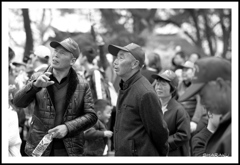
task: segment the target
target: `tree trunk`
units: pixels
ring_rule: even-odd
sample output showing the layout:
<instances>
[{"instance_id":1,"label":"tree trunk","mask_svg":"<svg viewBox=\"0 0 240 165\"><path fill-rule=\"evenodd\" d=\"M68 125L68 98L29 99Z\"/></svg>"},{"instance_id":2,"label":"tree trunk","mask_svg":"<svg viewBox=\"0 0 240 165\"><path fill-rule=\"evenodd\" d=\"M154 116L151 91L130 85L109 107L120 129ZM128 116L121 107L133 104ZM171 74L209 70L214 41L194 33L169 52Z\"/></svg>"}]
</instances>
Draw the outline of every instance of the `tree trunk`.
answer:
<instances>
[{"instance_id":1,"label":"tree trunk","mask_svg":"<svg viewBox=\"0 0 240 165\"><path fill-rule=\"evenodd\" d=\"M205 12L203 13L204 23L206 35L207 40L210 52L210 55L213 56L215 55L215 53L213 49L213 44L211 38L211 28L209 26L208 21L209 21L206 13Z\"/></svg>"},{"instance_id":2,"label":"tree trunk","mask_svg":"<svg viewBox=\"0 0 240 165\"><path fill-rule=\"evenodd\" d=\"M201 48L202 48L202 44L200 35L200 31L198 19L198 15L196 13L195 9L190 9L187 11L189 11L194 23L194 25L196 29L196 39L197 37L196 45Z\"/></svg>"},{"instance_id":3,"label":"tree trunk","mask_svg":"<svg viewBox=\"0 0 240 165\"><path fill-rule=\"evenodd\" d=\"M31 22L29 16L29 10L27 9L22 9L22 13L24 22L24 27L26 34L26 38L25 49L23 58L23 62L27 62L27 60L30 54L32 53L33 49L33 40L31 26L30 27Z\"/></svg>"},{"instance_id":4,"label":"tree trunk","mask_svg":"<svg viewBox=\"0 0 240 165\"><path fill-rule=\"evenodd\" d=\"M228 50L229 45L229 41L231 32L231 14L227 15L228 16L224 15L223 10L224 9L220 9L219 12L220 14L219 15L221 27L222 28L223 38L222 36L223 46L222 57L225 58L226 58L226 54ZM224 23L224 19L229 19L230 24L229 27L230 28L225 27Z\"/></svg>"}]
</instances>

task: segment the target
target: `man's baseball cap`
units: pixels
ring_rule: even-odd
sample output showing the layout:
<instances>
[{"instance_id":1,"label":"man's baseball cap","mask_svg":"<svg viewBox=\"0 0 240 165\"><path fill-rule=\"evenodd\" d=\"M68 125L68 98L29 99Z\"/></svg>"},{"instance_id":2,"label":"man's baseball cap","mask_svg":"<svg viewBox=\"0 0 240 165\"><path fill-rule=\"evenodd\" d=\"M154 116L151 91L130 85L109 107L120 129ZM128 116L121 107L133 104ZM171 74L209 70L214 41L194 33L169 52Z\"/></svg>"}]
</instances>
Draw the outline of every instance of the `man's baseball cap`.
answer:
<instances>
[{"instance_id":1,"label":"man's baseball cap","mask_svg":"<svg viewBox=\"0 0 240 165\"><path fill-rule=\"evenodd\" d=\"M16 67L21 66L25 66L26 68L26 63L22 62L18 62L16 61L11 63L13 64L11 65L18 66Z\"/></svg>"},{"instance_id":2,"label":"man's baseball cap","mask_svg":"<svg viewBox=\"0 0 240 165\"><path fill-rule=\"evenodd\" d=\"M50 44L51 47L55 48L60 45L66 49L67 51L71 52L76 59L79 57L80 51L78 44L72 39L70 38L68 38L60 42L54 41L53 40Z\"/></svg>"},{"instance_id":3,"label":"man's baseball cap","mask_svg":"<svg viewBox=\"0 0 240 165\"><path fill-rule=\"evenodd\" d=\"M115 45L109 45L108 48L109 54L110 52L113 56L117 56L118 52L121 50L129 52L135 57L135 59L139 61L139 65L141 68L144 64L145 60L145 53L142 48L138 45L134 43L131 43L123 47Z\"/></svg>"},{"instance_id":4,"label":"man's baseball cap","mask_svg":"<svg viewBox=\"0 0 240 165\"><path fill-rule=\"evenodd\" d=\"M162 79L168 81L170 85L171 85L174 90L176 90L178 86L178 81L179 83L177 75L171 70L167 70L162 73L158 74L153 74L151 77L155 79Z\"/></svg>"},{"instance_id":5,"label":"man's baseball cap","mask_svg":"<svg viewBox=\"0 0 240 165\"><path fill-rule=\"evenodd\" d=\"M49 58L51 56L51 52L49 48L43 45L39 45L41 46L37 46L35 49L34 54L35 55L40 58Z\"/></svg>"},{"instance_id":6,"label":"man's baseball cap","mask_svg":"<svg viewBox=\"0 0 240 165\"><path fill-rule=\"evenodd\" d=\"M187 68L187 69L191 68L189 69L194 69L194 63L190 61L187 61L183 64L185 65L180 65L179 68L182 69Z\"/></svg>"},{"instance_id":7,"label":"man's baseball cap","mask_svg":"<svg viewBox=\"0 0 240 165\"><path fill-rule=\"evenodd\" d=\"M178 101L184 101L191 97L199 92L202 87L208 82L213 81L220 77L225 80L231 80L231 63L228 61L222 58L218 57L205 57L201 59L200 59L195 62L195 74L192 80L192 82L190 86L188 87L183 95L179 97Z\"/></svg>"}]
</instances>

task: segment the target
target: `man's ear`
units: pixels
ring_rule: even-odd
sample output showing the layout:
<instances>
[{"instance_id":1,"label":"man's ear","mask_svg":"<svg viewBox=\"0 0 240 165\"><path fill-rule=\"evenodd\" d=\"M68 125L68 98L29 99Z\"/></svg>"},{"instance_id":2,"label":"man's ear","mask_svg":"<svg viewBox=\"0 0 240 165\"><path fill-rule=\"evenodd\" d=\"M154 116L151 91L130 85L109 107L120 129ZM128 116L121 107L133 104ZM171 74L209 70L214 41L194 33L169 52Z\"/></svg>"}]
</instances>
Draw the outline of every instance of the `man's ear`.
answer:
<instances>
[{"instance_id":1,"label":"man's ear","mask_svg":"<svg viewBox=\"0 0 240 165\"><path fill-rule=\"evenodd\" d=\"M74 65L75 61L76 63L76 58L72 58L71 61L70 65Z\"/></svg>"},{"instance_id":2,"label":"man's ear","mask_svg":"<svg viewBox=\"0 0 240 165\"><path fill-rule=\"evenodd\" d=\"M219 85L220 89L224 88L227 84L226 84L225 80L224 80L220 77L219 76L216 80L217 84Z\"/></svg>"},{"instance_id":3,"label":"man's ear","mask_svg":"<svg viewBox=\"0 0 240 165\"><path fill-rule=\"evenodd\" d=\"M133 62L132 69L136 69L134 68L139 67L139 62L140 61L136 60Z\"/></svg>"}]
</instances>

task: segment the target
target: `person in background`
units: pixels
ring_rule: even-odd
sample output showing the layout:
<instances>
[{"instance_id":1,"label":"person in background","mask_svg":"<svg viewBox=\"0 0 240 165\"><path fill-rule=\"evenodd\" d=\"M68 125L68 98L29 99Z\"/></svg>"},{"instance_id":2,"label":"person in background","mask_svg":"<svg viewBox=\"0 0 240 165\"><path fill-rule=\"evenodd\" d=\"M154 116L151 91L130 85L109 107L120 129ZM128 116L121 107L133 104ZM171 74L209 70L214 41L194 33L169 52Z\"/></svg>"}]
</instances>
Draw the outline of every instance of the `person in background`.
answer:
<instances>
[{"instance_id":1,"label":"person in background","mask_svg":"<svg viewBox=\"0 0 240 165\"><path fill-rule=\"evenodd\" d=\"M114 140L115 156L167 156L169 147L167 141L168 139L168 131L166 122L164 121L161 109L161 104L150 82L144 77L142 75L140 70L143 66L145 59L145 53L140 46L132 42L124 47L113 45L108 45L108 52L117 57L116 58L113 64L115 72L121 79L119 86L120 88L116 108L116 119L114 129Z\"/></svg>"},{"instance_id":2,"label":"person in background","mask_svg":"<svg viewBox=\"0 0 240 165\"><path fill-rule=\"evenodd\" d=\"M162 69L161 64L161 59L159 54L155 53L151 53L147 56L148 60L147 65L142 68L141 72L143 76L147 78L150 83L152 84L154 80L151 76L154 74L156 74L160 73Z\"/></svg>"},{"instance_id":3,"label":"person in background","mask_svg":"<svg viewBox=\"0 0 240 165\"><path fill-rule=\"evenodd\" d=\"M168 156L190 156L190 149L189 145L190 135L190 119L188 114L185 110L183 106L175 100L175 96L177 91L178 84L178 80L177 76L174 72L170 70L166 70L161 74L155 74L151 76L155 79L153 85L157 93L158 97L161 102L164 119L166 122L168 126L169 134L168 142L170 147L169 148L169 152Z\"/></svg>"},{"instance_id":4,"label":"person in background","mask_svg":"<svg viewBox=\"0 0 240 165\"><path fill-rule=\"evenodd\" d=\"M22 156L20 150L22 142L20 135L21 131L19 125L20 125L19 120L19 116L17 112L19 110L13 105L12 100L13 102L13 97L17 90L17 88L15 80L15 76L13 76L13 71L11 66L11 62L12 60L15 56L15 52L9 46L9 77L8 96L8 105L9 103L8 110L8 156L11 157L20 157Z\"/></svg>"},{"instance_id":5,"label":"person in background","mask_svg":"<svg viewBox=\"0 0 240 165\"><path fill-rule=\"evenodd\" d=\"M186 60L186 56L184 52L182 51L178 51L177 53L176 51L174 58L173 56L171 63L172 61L172 66L171 70L175 71L174 72L179 69L181 69L181 65L185 65L184 64Z\"/></svg>"},{"instance_id":6,"label":"person in background","mask_svg":"<svg viewBox=\"0 0 240 165\"><path fill-rule=\"evenodd\" d=\"M27 155L31 156L33 151L45 134L53 134L53 140L43 154L43 156L80 156L83 154L84 136L84 131L93 126L97 121L97 116L93 108L93 101L91 91L88 82L79 75L76 72L72 67L80 54L79 46L73 39L68 38L60 42L52 41L49 45L54 48L53 56L51 66L47 68L45 72L38 72L33 74L26 86L25 86L16 93L13 102L16 107L27 107L31 102L35 102L32 120L30 124L30 131L25 148L25 151Z\"/></svg>"},{"instance_id":7,"label":"person in background","mask_svg":"<svg viewBox=\"0 0 240 165\"><path fill-rule=\"evenodd\" d=\"M208 135L204 141L205 142L203 146L204 150L203 156L205 154L213 154L229 156L232 154L231 149L232 142L231 141L231 63L228 61L219 57L206 57L198 60L195 64L196 71L191 85L179 99L181 101L186 100L194 95L199 94L201 99L201 103L209 113L213 114L222 115L220 118L220 122L215 132L214 130L209 140L207 140ZM192 144L195 146L198 144ZM202 141L197 141L200 143ZM193 139L194 142L194 136Z\"/></svg>"},{"instance_id":8,"label":"person in background","mask_svg":"<svg viewBox=\"0 0 240 165\"><path fill-rule=\"evenodd\" d=\"M46 70L49 64L49 60L51 55L51 52L49 48L45 46L41 45L36 47L34 53L30 55L30 60L29 58L28 65L30 71L31 69L35 72L34 73L38 72L42 72Z\"/></svg>"},{"instance_id":9,"label":"person in background","mask_svg":"<svg viewBox=\"0 0 240 165\"><path fill-rule=\"evenodd\" d=\"M112 108L113 108L109 102L106 100L100 99L94 102L94 109L98 117L98 120L96 124L95 125L84 132L85 141L84 148L84 155L87 156L101 156L105 154L106 156L106 152L104 153L106 146L108 149L108 143L107 145L108 139L109 138L111 138L113 134L113 132L109 130L106 129L106 124L108 123L111 116Z\"/></svg>"},{"instance_id":10,"label":"person in background","mask_svg":"<svg viewBox=\"0 0 240 165\"><path fill-rule=\"evenodd\" d=\"M9 99L8 116L8 156L11 157L20 157L22 156L20 151L21 147L22 141L20 137L20 135L18 115L16 111L14 105L13 107L11 95L13 94L13 92L16 88L17 87L13 85L9 85Z\"/></svg>"},{"instance_id":11,"label":"person in background","mask_svg":"<svg viewBox=\"0 0 240 165\"><path fill-rule=\"evenodd\" d=\"M84 66L84 70L85 69L83 77L89 82L90 87L93 97L94 101L96 101L98 99L105 99L110 101L111 103L111 97L107 80L105 78L104 72L101 72L97 66L93 64L93 60L94 60L96 56L94 52L93 48L87 48L82 52L82 56L80 58L80 65Z\"/></svg>"},{"instance_id":12,"label":"person in background","mask_svg":"<svg viewBox=\"0 0 240 165\"><path fill-rule=\"evenodd\" d=\"M189 115L190 117L191 122L190 123L191 129L191 133L193 133L195 132L197 128L197 124L199 123L200 119L204 120L204 123L207 124L207 115L202 106L200 102L200 98L199 95L196 95L184 101L179 102L183 105L183 106ZM177 99L184 94L186 90L191 84L191 82L194 76L195 70L194 63L190 62L191 61L186 61L184 65L181 66L182 70L182 81L179 82L179 84L177 94Z\"/></svg>"},{"instance_id":13,"label":"person in background","mask_svg":"<svg viewBox=\"0 0 240 165\"><path fill-rule=\"evenodd\" d=\"M213 133L214 133L219 125L220 121L220 120L222 116L221 114L214 114L209 111L207 112L208 120L207 126L206 126L200 130L197 134L194 135L192 139L192 156L203 156L204 152L205 154L206 145L208 142Z\"/></svg>"},{"instance_id":14,"label":"person in background","mask_svg":"<svg viewBox=\"0 0 240 165\"><path fill-rule=\"evenodd\" d=\"M26 64L22 62L12 62L13 67L14 66L13 70L13 74L15 78L16 85L18 86L18 89L22 88L26 83L28 79L29 79L27 74L26 71Z\"/></svg>"},{"instance_id":15,"label":"person in background","mask_svg":"<svg viewBox=\"0 0 240 165\"><path fill-rule=\"evenodd\" d=\"M14 96L17 91L24 86L28 79L28 77L26 71L26 64L22 62L12 62L12 59L15 55L14 51L9 47L9 57L10 61L9 70L9 88L12 88L10 95L11 101L9 110L13 110L9 112L11 112L13 116L14 117L9 120L16 122L14 113L16 112L17 114L18 120L18 132L16 133L20 134L21 143L20 146L20 154L25 157L24 150L25 141L24 136L24 132L26 117L26 115L23 109L24 108L18 108L13 105L12 102ZM18 139L17 137L16 141Z\"/></svg>"},{"instance_id":16,"label":"person in background","mask_svg":"<svg viewBox=\"0 0 240 165\"><path fill-rule=\"evenodd\" d=\"M201 58L201 55L197 53L194 53L190 54L190 55L188 59L188 61L192 61L190 62L194 63Z\"/></svg>"}]
</instances>

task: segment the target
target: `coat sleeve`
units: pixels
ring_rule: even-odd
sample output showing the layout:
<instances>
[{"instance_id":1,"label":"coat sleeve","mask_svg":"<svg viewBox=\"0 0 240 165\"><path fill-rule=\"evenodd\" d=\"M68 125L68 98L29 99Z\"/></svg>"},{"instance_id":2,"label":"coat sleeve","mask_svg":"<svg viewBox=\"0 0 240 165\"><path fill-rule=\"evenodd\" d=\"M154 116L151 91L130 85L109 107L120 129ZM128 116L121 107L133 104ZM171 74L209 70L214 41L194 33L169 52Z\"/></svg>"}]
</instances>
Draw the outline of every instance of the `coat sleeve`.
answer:
<instances>
[{"instance_id":1,"label":"coat sleeve","mask_svg":"<svg viewBox=\"0 0 240 165\"><path fill-rule=\"evenodd\" d=\"M206 128L208 127L204 127L202 130L195 135L193 136L192 141L192 152L193 156L203 156L203 154L204 154L206 150L206 146L208 141L212 135L212 133Z\"/></svg>"},{"instance_id":2,"label":"coat sleeve","mask_svg":"<svg viewBox=\"0 0 240 165\"><path fill-rule=\"evenodd\" d=\"M68 129L68 133L69 135L73 134L77 131L78 132L84 131L93 126L97 122L98 118L94 110L93 100L90 88L88 83L85 82L83 87L85 88L84 93L84 110L83 115L82 115L75 119L67 122L65 122L65 126L66 125Z\"/></svg>"},{"instance_id":3,"label":"coat sleeve","mask_svg":"<svg viewBox=\"0 0 240 165\"><path fill-rule=\"evenodd\" d=\"M169 148L167 140L168 140L168 134L169 134L168 130L167 125L163 118L163 114L161 110L161 104L156 94L150 92L143 95L140 105L140 114L145 127L153 143L158 151L160 156L166 156L168 153Z\"/></svg>"},{"instance_id":4,"label":"coat sleeve","mask_svg":"<svg viewBox=\"0 0 240 165\"><path fill-rule=\"evenodd\" d=\"M198 124L198 123L203 115L206 113L204 110L203 106L201 104L199 99L197 99L196 109L195 110L194 114L192 118L192 121ZM201 96L197 96L195 97L199 97Z\"/></svg>"},{"instance_id":5,"label":"coat sleeve","mask_svg":"<svg viewBox=\"0 0 240 165\"><path fill-rule=\"evenodd\" d=\"M177 112L176 130L176 133L175 133L170 136L169 137L168 142L170 147L170 151L173 150L174 150L181 146L187 141L189 141L191 136L190 129L190 120L189 116L185 110L181 107L180 106Z\"/></svg>"},{"instance_id":6,"label":"coat sleeve","mask_svg":"<svg viewBox=\"0 0 240 165\"><path fill-rule=\"evenodd\" d=\"M15 93L17 94L15 94L13 99L13 103L16 107L23 108L27 107L34 99L36 95L36 93L40 91L43 88L38 88L33 85L33 84L36 79L36 78L41 74L37 73L33 75L32 75L31 79L28 81L27 85L23 86L23 88L22 88Z\"/></svg>"},{"instance_id":7,"label":"coat sleeve","mask_svg":"<svg viewBox=\"0 0 240 165\"><path fill-rule=\"evenodd\" d=\"M99 138L104 138L104 130L106 130L102 127L100 126L102 125L97 122L97 124L95 124L95 125L84 132L84 136L86 140L95 140Z\"/></svg>"}]
</instances>

